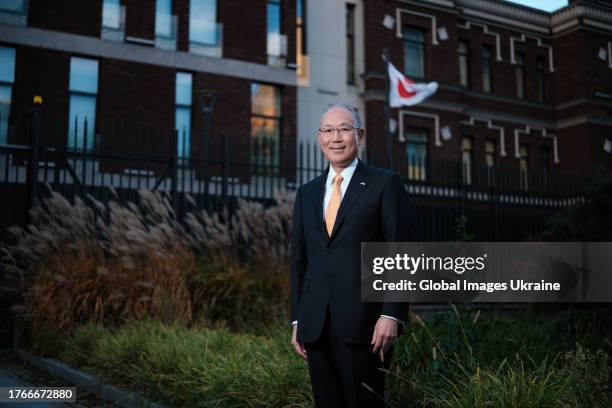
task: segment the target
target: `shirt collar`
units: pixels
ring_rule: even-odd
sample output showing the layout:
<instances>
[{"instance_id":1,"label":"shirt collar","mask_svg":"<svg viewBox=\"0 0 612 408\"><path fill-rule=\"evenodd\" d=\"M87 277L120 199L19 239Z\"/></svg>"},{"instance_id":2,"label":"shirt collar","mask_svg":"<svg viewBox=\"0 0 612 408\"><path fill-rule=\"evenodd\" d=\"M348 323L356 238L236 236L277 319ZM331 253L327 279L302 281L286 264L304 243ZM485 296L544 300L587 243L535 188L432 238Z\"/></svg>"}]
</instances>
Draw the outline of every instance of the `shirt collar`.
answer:
<instances>
[{"instance_id":1,"label":"shirt collar","mask_svg":"<svg viewBox=\"0 0 612 408\"><path fill-rule=\"evenodd\" d=\"M349 182L357 166L358 162L357 156L349 165L340 172L343 178L343 181ZM330 163L329 168L327 180L327 185L330 185L336 173Z\"/></svg>"}]
</instances>

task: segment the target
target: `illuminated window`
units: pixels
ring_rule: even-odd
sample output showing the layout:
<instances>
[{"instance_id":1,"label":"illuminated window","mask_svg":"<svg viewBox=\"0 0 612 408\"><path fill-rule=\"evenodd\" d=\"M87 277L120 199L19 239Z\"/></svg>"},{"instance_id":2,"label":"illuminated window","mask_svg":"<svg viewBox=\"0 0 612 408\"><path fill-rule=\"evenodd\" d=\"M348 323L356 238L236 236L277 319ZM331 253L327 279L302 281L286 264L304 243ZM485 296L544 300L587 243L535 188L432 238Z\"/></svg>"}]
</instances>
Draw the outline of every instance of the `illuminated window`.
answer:
<instances>
[{"instance_id":1,"label":"illuminated window","mask_svg":"<svg viewBox=\"0 0 612 408\"><path fill-rule=\"evenodd\" d=\"M252 83L251 88L251 158L252 168L255 173L262 174L277 174L279 163L279 148L281 129L281 95L280 88L275 86L256 83Z\"/></svg>"},{"instance_id":2,"label":"illuminated window","mask_svg":"<svg viewBox=\"0 0 612 408\"><path fill-rule=\"evenodd\" d=\"M427 131L420 129L407 128L404 135L406 142L406 147L408 179L413 180L424 181L426 178L427 143Z\"/></svg>"}]
</instances>

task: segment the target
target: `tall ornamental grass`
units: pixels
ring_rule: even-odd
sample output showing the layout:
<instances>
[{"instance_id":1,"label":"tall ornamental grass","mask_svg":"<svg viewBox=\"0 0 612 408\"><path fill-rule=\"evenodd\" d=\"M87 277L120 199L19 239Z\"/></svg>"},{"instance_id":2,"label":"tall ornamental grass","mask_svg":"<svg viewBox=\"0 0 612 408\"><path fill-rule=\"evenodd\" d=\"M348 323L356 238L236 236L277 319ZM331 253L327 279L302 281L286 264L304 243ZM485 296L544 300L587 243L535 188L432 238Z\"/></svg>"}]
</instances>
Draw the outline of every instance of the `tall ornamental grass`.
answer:
<instances>
[{"instance_id":1,"label":"tall ornamental grass","mask_svg":"<svg viewBox=\"0 0 612 408\"><path fill-rule=\"evenodd\" d=\"M85 201L77 197L72 203L58 193L51 191L49 197L31 211L31 225L10 228L13 244L2 246L2 261L5 272L3 288L16 304L15 310L34 332L42 332L46 329L64 332L86 322L98 323L116 326L130 320L150 318L166 323L177 322L184 325L225 325L231 327L254 325L285 316L288 292L288 265L291 210L293 203L293 192L276 192L274 205L267 209L261 204L240 200L235 214L231 217L194 210L186 215L185 222L178 221L170 198L165 194L143 190L139 192L137 201L122 205L113 189L114 198L105 204L88 195Z\"/></svg>"}]
</instances>

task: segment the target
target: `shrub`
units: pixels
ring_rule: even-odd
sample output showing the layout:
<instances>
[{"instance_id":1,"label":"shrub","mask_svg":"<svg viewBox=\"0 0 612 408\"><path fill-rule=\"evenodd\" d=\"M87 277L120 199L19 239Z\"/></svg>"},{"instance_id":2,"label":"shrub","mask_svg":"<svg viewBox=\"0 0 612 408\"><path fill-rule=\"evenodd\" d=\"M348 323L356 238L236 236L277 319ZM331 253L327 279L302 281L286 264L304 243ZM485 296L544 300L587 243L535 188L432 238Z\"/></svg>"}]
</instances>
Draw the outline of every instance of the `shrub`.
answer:
<instances>
[{"instance_id":1,"label":"shrub","mask_svg":"<svg viewBox=\"0 0 612 408\"><path fill-rule=\"evenodd\" d=\"M547 229L539 239L543 241L584 241L588 242L597 241L612 241L612 214L610 210L612 206L612 174L600 167L590 178L585 189L585 202L568 208L561 213L551 218L547 223Z\"/></svg>"}]
</instances>

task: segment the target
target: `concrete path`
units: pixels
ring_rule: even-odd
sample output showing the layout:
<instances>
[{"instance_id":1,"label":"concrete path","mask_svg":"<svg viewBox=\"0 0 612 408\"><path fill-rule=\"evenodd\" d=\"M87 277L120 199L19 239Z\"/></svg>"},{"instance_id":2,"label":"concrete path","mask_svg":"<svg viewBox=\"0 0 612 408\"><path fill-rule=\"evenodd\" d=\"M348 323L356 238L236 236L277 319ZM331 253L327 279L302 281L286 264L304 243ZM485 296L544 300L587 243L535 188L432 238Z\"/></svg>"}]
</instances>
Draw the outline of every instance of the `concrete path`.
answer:
<instances>
[{"instance_id":1,"label":"concrete path","mask_svg":"<svg viewBox=\"0 0 612 408\"><path fill-rule=\"evenodd\" d=\"M0 387L13 387L36 386L26 379L27 375L22 368L18 366L7 357L6 353L0 353ZM51 403L36 403L32 402L10 403L4 403L0 402L0 407L31 408L64 408L70 406L74 407L77 404Z\"/></svg>"}]
</instances>

